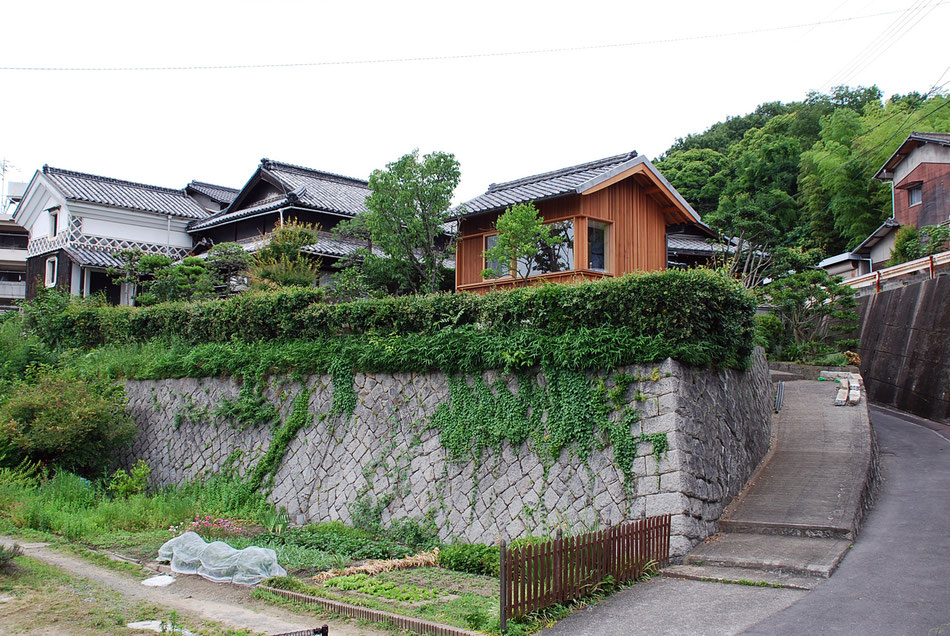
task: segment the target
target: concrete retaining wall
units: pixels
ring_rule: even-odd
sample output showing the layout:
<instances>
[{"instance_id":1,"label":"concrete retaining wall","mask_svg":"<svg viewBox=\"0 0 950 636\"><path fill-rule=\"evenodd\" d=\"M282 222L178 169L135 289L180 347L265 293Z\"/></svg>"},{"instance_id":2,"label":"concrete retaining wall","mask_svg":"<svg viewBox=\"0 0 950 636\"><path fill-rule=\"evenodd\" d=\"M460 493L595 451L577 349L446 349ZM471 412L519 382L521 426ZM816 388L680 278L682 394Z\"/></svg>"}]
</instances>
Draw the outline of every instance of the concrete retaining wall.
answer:
<instances>
[{"instance_id":1,"label":"concrete retaining wall","mask_svg":"<svg viewBox=\"0 0 950 636\"><path fill-rule=\"evenodd\" d=\"M454 536L485 543L563 527L577 530L611 526L628 519L667 513L673 515L672 555L677 556L715 531L723 508L740 489L765 453L770 434L772 392L764 357L758 351L749 372L699 370L668 360L660 365L629 367L621 370L642 377L660 377L633 383L626 396L629 401L640 391L646 398L632 404L642 412L642 421L634 425L633 434L666 433L669 450L656 462L649 442L640 443L634 465L634 485L625 489L622 471L614 464L612 448L594 451L585 467L566 450L548 468L527 444L490 453L481 463L452 461L440 443L439 432L428 424L438 405L449 400L448 384L443 374L356 374L353 379L359 402L352 417L319 415L330 411L333 392L330 376L307 377L311 420L290 444L274 480L271 500L287 509L294 521L350 520L350 507L356 502L387 502L381 520L432 515L443 538ZM244 474L269 446L273 431L260 427L240 430L209 415L223 399L236 397L241 386L231 378L207 378L128 382L129 406L139 432L124 462L140 458L150 463L154 485L176 484L222 470L228 462ZM302 387L286 378L275 378L267 392L285 419ZM483 376L490 383L497 375L490 371ZM510 377L508 387L515 392L518 384Z\"/></svg>"},{"instance_id":2,"label":"concrete retaining wall","mask_svg":"<svg viewBox=\"0 0 950 636\"><path fill-rule=\"evenodd\" d=\"M943 422L950 421L950 314L950 276L941 276L933 280L927 280L858 298L858 312L861 324L859 353L862 359L861 370L870 400L930 419Z\"/></svg>"}]
</instances>

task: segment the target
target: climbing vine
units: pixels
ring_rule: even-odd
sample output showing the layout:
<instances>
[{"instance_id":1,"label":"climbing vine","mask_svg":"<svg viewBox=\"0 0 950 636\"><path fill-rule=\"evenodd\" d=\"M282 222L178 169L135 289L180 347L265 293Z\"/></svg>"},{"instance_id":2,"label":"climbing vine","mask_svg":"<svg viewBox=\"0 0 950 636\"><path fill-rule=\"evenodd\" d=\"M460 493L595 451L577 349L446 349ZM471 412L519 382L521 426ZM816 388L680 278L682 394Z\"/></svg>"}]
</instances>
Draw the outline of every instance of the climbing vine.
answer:
<instances>
[{"instance_id":1,"label":"climbing vine","mask_svg":"<svg viewBox=\"0 0 950 636\"><path fill-rule=\"evenodd\" d=\"M332 402L329 415L344 415L347 419L354 413L357 403L357 397L354 385L353 372L342 364L333 364L330 369L332 381Z\"/></svg>"},{"instance_id":2,"label":"climbing vine","mask_svg":"<svg viewBox=\"0 0 950 636\"><path fill-rule=\"evenodd\" d=\"M490 385L479 375L469 381L459 376L449 379L450 403L439 405L432 419L432 425L439 430L442 445L455 460L480 462L486 450L500 451L504 442L516 449L527 440L548 468L566 448L583 463L587 462L592 451L598 447L598 435L601 431L614 452L615 463L622 470L627 486L633 483L633 464L639 443L650 442L657 460L668 448L666 434L634 435L631 430L640 420L640 411L626 404L626 395L632 383L646 379L622 373L613 376L614 384L609 390L602 378L591 379L581 372L547 367L543 372L544 384L523 374L517 375L518 392L512 392L504 378L498 378ZM611 419L612 412L622 410L618 418Z\"/></svg>"},{"instance_id":3,"label":"climbing vine","mask_svg":"<svg viewBox=\"0 0 950 636\"><path fill-rule=\"evenodd\" d=\"M271 424L278 418L278 409L265 393L265 383L259 374L244 375L242 386L236 399L224 398L213 411L214 416L230 422L240 430L257 426L266 426Z\"/></svg>"},{"instance_id":4,"label":"climbing vine","mask_svg":"<svg viewBox=\"0 0 950 636\"><path fill-rule=\"evenodd\" d=\"M287 417L283 424L274 431L269 447L265 454L258 462L251 473L248 481L253 489L258 489L265 485L265 479L268 486L272 485L274 476L280 466L287 451L288 446L298 433L300 429L312 421L312 417L309 411L309 402L311 390L303 387L293 401L291 412Z\"/></svg>"}]
</instances>

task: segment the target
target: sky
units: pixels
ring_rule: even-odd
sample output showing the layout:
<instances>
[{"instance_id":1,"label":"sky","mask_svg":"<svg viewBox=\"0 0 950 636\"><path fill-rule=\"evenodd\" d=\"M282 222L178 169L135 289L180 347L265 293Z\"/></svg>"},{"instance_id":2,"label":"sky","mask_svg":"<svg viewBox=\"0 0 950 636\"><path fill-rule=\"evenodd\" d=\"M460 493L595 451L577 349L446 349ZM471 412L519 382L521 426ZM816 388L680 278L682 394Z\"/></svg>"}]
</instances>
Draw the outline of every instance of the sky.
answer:
<instances>
[{"instance_id":1,"label":"sky","mask_svg":"<svg viewBox=\"0 0 950 636\"><path fill-rule=\"evenodd\" d=\"M100 2L3 0L0 9L0 156L14 165L6 180L27 181L42 164L180 189L193 179L241 188L263 157L361 178L412 150L454 152L463 170L456 203L480 194L491 184L634 150L654 159L678 139L728 117L745 114L762 102L802 100L810 89L826 92L834 85L878 85L886 95L928 90L950 78L945 35L950 19L950 0L799 0L795 2L573 1L376 2L230 1ZM10 70L22 68L183 67L291 64L301 66L188 70Z\"/></svg>"}]
</instances>

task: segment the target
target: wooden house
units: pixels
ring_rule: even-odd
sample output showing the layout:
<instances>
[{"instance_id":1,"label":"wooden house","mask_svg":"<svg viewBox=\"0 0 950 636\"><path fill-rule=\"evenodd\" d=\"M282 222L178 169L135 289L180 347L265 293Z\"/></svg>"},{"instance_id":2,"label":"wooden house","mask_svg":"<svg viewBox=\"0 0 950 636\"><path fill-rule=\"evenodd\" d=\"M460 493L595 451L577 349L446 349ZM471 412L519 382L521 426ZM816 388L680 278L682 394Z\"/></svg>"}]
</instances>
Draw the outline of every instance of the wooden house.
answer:
<instances>
[{"instance_id":1,"label":"wooden house","mask_svg":"<svg viewBox=\"0 0 950 636\"><path fill-rule=\"evenodd\" d=\"M336 270L333 264L367 246L367 242L336 237L328 231L341 221L355 216L365 210L364 202L369 193L367 181L264 158L246 184L216 213L206 218L193 221L187 229L194 241L196 254L219 242L237 242L251 252L261 246L261 237L284 223L294 221L309 223L320 228L318 242L301 250L320 260L320 268L325 278Z\"/></svg>"},{"instance_id":2,"label":"wooden house","mask_svg":"<svg viewBox=\"0 0 950 636\"><path fill-rule=\"evenodd\" d=\"M639 271L665 270L668 260L667 227L697 226L707 231L696 212L646 158L632 152L490 186L485 193L465 203L458 216L458 248L456 256L456 289L481 293L491 289L510 287L516 284L514 276L486 279L481 275L486 266L484 252L496 239L495 221L510 205L534 202L545 222L563 241L545 253L528 280L561 282L582 279L591 280Z\"/></svg>"}]
</instances>

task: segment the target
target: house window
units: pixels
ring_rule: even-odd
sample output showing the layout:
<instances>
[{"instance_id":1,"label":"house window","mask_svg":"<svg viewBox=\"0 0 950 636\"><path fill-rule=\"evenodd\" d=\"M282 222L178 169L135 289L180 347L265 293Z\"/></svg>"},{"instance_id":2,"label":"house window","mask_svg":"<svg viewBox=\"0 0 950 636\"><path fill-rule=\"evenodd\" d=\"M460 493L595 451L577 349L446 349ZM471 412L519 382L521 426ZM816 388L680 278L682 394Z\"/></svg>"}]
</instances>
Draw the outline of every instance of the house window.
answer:
<instances>
[{"instance_id":1,"label":"house window","mask_svg":"<svg viewBox=\"0 0 950 636\"><path fill-rule=\"evenodd\" d=\"M550 229L551 236L560 237L563 241L551 246L541 243L538 247L538 253L528 275L535 275L570 270L574 269L574 220L567 220L546 224ZM523 277L525 270L525 264L518 263L518 275Z\"/></svg>"},{"instance_id":2,"label":"house window","mask_svg":"<svg viewBox=\"0 0 950 636\"><path fill-rule=\"evenodd\" d=\"M509 274L506 272L501 272L500 263L496 260L487 260L486 258L484 265L485 269L490 269L499 272L499 276L488 277L490 278L503 277ZM492 235L485 236L484 243L484 248L486 251L496 246L498 241L498 237L497 233Z\"/></svg>"},{"instance_id":3,"label":"house window","mask_svg":"<svg viewBox=\"0 0 950 636\"><path fill-rule=\"evenodd\" d=\"M610 237L609 234L610 224L598 221L588 220L588 269L607 272L609 268L609 241Z\"/></svg>"},{"instance_id":4,"label":"house window","mask_svg":"<svg viewBox=\"0 0 950 636\"><path fill-rule=\"evenodd\" d=\"M53 287L56 285L57 277L57 259L55 256L47 259L45 267L45 283L46 287Z\"/></svg>"},{"instance_id":5,"label":"house window","mask_svg":"<svg viewBox=\"0 0 950 636\"><path fill-rule=\"evenodd\" d=\"M58 219L59 213L59 208L53 208L48 211L50 224L49 227L49 237L51 238L57 236Z\"/></svg>"},{"instance_id":6,"label":"house window","mask_svg":"<svg viewBox=\"0 0 950 636\"><path fill-rule=\"evenodd\" d=\"M922 185L918 185L908 189L908 196L909 206L919 205L922 201Z\"/></svg>"}]
</instances>

